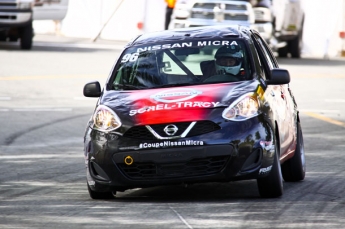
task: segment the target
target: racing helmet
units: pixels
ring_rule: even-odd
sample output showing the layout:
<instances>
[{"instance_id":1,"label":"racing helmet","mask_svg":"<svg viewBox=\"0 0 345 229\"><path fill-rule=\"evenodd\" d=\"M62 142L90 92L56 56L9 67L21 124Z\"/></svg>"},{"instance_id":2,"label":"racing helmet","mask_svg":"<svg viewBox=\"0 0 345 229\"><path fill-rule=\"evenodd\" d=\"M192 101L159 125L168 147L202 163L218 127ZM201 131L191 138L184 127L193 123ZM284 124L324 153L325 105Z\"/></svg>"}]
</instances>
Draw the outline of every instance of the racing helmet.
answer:
<instances>
[{"instance_id":1,"label":"racing helmet","mask_svg":"<svg viewBox=\"0 0 345 229\"><path fill-rule=\"evenodd\" d=\"M237 45L232 45L228 46L223 46L217 50L216 54L215 55L215 65L217 74L229 74L236 75L240 72L243 59L243 55L241 51Z\"/></svg>"}]
</instances>

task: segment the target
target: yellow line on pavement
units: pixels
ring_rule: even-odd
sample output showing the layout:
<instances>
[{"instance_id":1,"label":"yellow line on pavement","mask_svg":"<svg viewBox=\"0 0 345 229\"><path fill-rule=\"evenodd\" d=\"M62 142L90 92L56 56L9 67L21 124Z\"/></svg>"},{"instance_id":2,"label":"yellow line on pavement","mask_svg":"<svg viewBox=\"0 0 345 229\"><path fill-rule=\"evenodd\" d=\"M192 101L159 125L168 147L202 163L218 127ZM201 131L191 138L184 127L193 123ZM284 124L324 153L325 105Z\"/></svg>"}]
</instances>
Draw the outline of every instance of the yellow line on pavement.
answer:
<instances>
[{"instance_id":1,"label":"yellow line on pavement","mask_svg":"<svg viewBox=\"0 0 345 229\"><path fill-rule=\"evenodd\" d=\"M314 74L298 73L294 73L290 72L290 76L293 78L323 78L325 77L329 79L330 78L345 78L345 74L344 73L336 74Z\"/></svg>"},{"instance_id":2,"label":"yellow line on pavement","mask_svg":"<svg viewBox=\"0 0 345 229\"><path fill-rule=\"evenodd\" d=\"M323 121L336 125L343 127L345 127L345 123L329 118L312 112L302 112L309 116Z\"/></svg>"},{"instance_id":3,"label":"yellow line on pavement","mask_svg":"<svg viewBox=\"0 0 345 229\"><path fill-rule=\"evenodd\" d=\"M54 75L56 76L53 75L49 76L20 76L4 77L0 77L0 81L7 81L24 80L37 80L48 79L52 79L71 78L104 78L108 75Z\"/></svg>"}]
</instances>

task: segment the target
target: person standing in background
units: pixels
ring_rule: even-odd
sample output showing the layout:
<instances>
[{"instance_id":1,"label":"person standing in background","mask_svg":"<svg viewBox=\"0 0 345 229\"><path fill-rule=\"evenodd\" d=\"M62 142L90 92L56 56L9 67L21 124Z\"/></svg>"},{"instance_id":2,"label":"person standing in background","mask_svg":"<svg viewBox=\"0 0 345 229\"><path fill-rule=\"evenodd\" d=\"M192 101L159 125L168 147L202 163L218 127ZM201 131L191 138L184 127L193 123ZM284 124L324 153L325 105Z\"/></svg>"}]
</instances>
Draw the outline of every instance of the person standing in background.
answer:
<instances>
[{"instance_id":1,"label":"person standing in background","mask_svg":"<svg viewBox=\"0 0 345 229\"><path fill-rule=\"evenodd\" d=\"M168 30L169 25L171 20L171 18L176 2L176 0L165 0L165 1L167 4L165 18L165 30Z\"/></svg>"}]
</instances>

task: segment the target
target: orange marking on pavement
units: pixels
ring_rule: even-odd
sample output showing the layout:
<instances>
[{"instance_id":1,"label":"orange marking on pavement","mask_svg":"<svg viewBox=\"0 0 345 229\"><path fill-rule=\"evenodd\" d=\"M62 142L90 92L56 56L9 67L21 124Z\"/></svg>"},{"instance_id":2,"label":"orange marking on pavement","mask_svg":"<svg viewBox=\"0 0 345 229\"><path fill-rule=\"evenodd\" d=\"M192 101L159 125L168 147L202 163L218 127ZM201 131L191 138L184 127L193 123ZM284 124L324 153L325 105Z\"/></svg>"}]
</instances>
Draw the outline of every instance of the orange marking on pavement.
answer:
<instances>
[{"instance_id":1,"label":"orange marking on pavement","mask_svg":"<svg viewBox=\"0 0 345 229\"><path fill-rule=\"evenodd\" d=\"M312 112L302 112L305 113L307 115L320 120L336 125L343 127L345 127L345 123L329 118Z\"/></svg>"},{"instance_id":2,"label":"orange marking on pavement","mask_svg":"<svg viewBox=\"0 0 345 229\"><path fill-rule=\"evenodd\" d=\"M327 77L328 79L331 78L345 78L345 74L325 74L327 73L323 74L309 74L297 73L295 74L290 72L291 79L292 78L320 78Z\"/></svg>"}]
</instances>

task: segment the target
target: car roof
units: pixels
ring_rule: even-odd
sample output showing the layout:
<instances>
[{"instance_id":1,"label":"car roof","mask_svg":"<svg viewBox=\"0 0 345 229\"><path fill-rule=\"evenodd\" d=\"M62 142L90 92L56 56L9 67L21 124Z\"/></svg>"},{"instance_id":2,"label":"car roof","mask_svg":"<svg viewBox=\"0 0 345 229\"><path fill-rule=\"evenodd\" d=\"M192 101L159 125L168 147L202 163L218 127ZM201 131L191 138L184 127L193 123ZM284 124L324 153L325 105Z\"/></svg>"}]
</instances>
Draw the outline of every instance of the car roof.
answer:
<instances>
[{"instance_id":1,"label":"car roof","mask_svg":"<svg viewBox=\"0 0 345 229\"><path fill-rule=\"evenodd\" d=\"M193 27L178 29L160 31L147 33L140 35L126 45L127 47L159 42L166 41L183 41L187 39L196 38L210 38L214 39L221 38L243 38L249 35L250 28L245 26L237 25L223 25L219 26L213 26Z\"/></svg>"}]
</instances>

